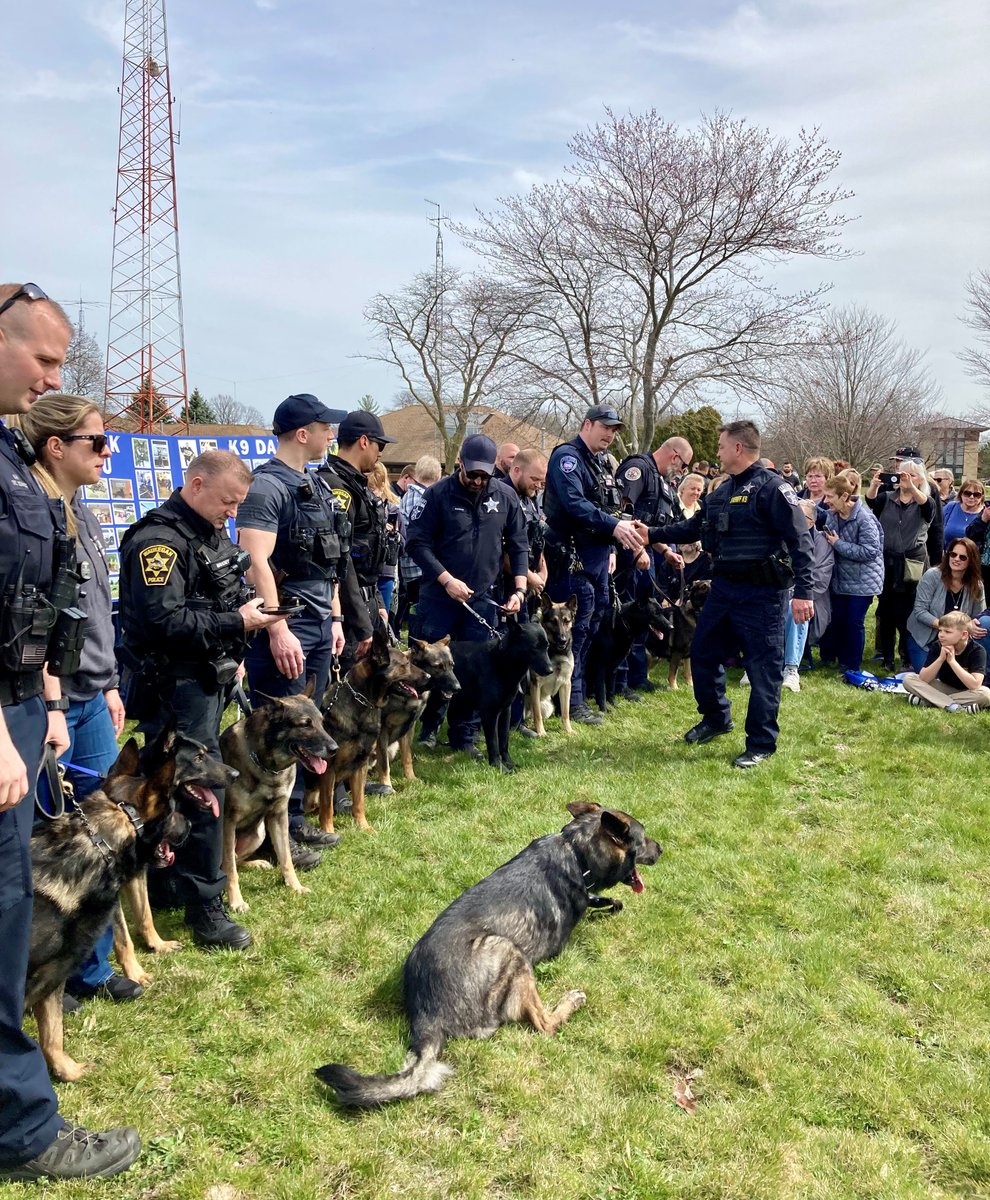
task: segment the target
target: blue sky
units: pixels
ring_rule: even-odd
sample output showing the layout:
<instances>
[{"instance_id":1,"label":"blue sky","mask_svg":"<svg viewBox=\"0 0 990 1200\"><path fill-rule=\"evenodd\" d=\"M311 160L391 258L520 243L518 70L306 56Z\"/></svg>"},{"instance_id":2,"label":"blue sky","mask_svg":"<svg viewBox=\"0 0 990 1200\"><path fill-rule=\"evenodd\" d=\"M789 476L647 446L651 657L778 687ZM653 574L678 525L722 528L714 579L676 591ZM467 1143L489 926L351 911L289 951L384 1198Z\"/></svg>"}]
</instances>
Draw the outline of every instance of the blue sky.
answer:
<instances>
[{"instance_id":1,"label":"blue sky","mask_svg":"<svg viewBox=\"0 0 990 1200\"><path fill-rule=\"evenodd\" d=\"M415 271L432 268L434 239L426 197L462 221L503 195L560 174L569 135L601 118L604 108L658 111L682 125L721 107L786 137L815 124L844 157L835 181L857 193L845 209L858 217L844 238L859 256L843 263L800 263L781 277L788 287L829 281L833 303L861 302L896 320L903 340L925 350L950 412L962 412L985 399L953 357L971 335L959 322L967 274L990 266L989 7L984 0L857 0L765 0L761 3L643 3L638 0L500 3L375 0L346 5L304 0L168 0L170 63L182 129L177 164L186 341L190 386L229 392L268 415L290 391L313 391L335 406L352 407L366 391L387 404L400 382L385 367L359 359L372 348L362 311L372 294L401 287ZM71 306L82 295L88 328L105 344L110 275L124 0L50 0L26 7L7 0L0 43L1 277L34 280ZM451 234L445 244L448 265L471 265Z\"/></svg>"}]
</instances>

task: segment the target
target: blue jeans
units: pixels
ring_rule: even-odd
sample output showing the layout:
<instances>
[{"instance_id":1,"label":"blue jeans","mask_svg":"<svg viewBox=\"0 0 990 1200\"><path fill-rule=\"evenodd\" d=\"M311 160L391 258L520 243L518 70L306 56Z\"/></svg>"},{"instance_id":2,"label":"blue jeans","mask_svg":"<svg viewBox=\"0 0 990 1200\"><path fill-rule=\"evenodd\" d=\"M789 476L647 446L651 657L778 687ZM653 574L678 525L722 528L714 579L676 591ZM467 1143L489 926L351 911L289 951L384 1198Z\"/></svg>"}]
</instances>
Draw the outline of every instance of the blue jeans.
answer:
<instances>
[{"instance_id":1,"label":"blue jeans","mask_svg":"<svg viewBox=\"0 0 990 1200\"><path fill-rule=\"evenodd\" d=\"M74 788L75 800L82 800L99 786L100 779L71 770L73 765L96 771L101 776L105 776L117 757L118 743L103 693L85 701L72 701L66 715L70 743L63 760L68 764L66 773ZM112 922L100 936L91 952L81 965L77 973L68 979L66 986L69 992L98 987L109 979L114 972L109 960L113 940Z\"/></svg>"},{"instance_id":2,"label":"blue jeans","mask_svg":"<svg viewBox=\"0 0 990 1200\"><path fill-rule=\"evenodd\" d=\"M925 665L928 657L928 653L931 646L937 638L936 634L934 641L924 645L919 644L909 632L907 646L908 656L913 672L920 672Z\"/></svg>"},{"instance_id":3,"label":"blue jeans","mask_svg":"<svg viewBox=\"0 0 990 1200\"><path fill-rule=\"evenodd\" d=\"M802 660L810 629L810 621L799 624L794 621L789 602L785 623L785 643L784 660L785 668L797 668Z\"/></svg>"}]
</instances>

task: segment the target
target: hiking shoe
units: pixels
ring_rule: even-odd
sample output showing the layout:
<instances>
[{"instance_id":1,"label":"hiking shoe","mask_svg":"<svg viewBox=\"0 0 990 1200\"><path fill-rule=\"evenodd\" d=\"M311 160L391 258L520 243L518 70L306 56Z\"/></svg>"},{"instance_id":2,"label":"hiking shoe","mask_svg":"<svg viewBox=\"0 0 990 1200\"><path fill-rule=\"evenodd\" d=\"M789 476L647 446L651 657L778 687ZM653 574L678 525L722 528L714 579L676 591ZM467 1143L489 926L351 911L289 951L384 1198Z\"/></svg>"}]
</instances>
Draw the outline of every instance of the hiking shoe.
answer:
<instances>
[{"instance_id":1,"label":"hiking shoe","mask_svg":"<svg viewBox=\"0 0 990 1200\"><path fill-rule=\"evenodd\" d=\"M138 999L143 993L144 989L142 985L126 977L114 972L104 981L98 985L72 988L71 995L78 1000L85 1000L95 998L108 999L116 1003L128 1002Z\"/></svg>"},{"instance_id":2,"label":"hiking shoe","mask_svg":"<svg viewBox=\"0 0 990 1200\"><path fill-rule=\"evenodd\" d=\"M79 1126L66 1122L53 1141L45 1150L27 1162L15 1167L0 1167L0 1181L110 1177L127 1170L137 1158L141 1150L141 1142L137 1131L131 1127L116 1128L102 1133L92 1133Z\"/></svg>"},{"instance_id":3,"label":"hiking shoe","mask_svg":"<svg viewBox=\"0 0 990 1200\"><path fill-rule=\"evenodd\" d=\"M310 847L329 848L337 845L340 839L339 835L335 833L323 832L307 822L290 826L290 836L292 840L304 846Z\"/></svg>"},{"instance_id":4,"label":"hiking shoe","mask_svg":"<svg viewBox=\"0 0 990 1200\"><path fill-rule=\"evenodd\" d=\"M68 1015L79 1011L82 1006L78 1000L66 991L63 991L62 1000L62 1007L63 1015Z\"/></svg>"},{"instance_id":5,"label":"hiking shoe","mask_svg":"<svg viewBox=\"0 0 990 1200\"><path fill-rule=\"evenodd\" d=\"M909 694L908 699L908 703L913 706L925 706L926 702L919 696L914 694Z\"/></svg>"},{"instance_id":6,"label":"hiking shoe","mask_svg":"<svg viewBox=\"0 0 990 1200\"><path fill-rule=\"evenodd\" d=\"M617 689L616 695L624 700L638 703L642 702L643 697L627 685Z\"/></svg>"},{"instance_id":7,"label":"hiking shoe","mask_svg":"<svg viewBox=\"0 0 990 1200\"><path fill-rule=\"evenodd\" d=\"M703 745L716 737L728 733L734 729L734 723L730 720L725 726L719 727L710 724L706 721L701 721L684 734L684 740L689 744Z\"/></svg>"},{"instance_id":8,"label":"hiking shoe","mask_svg":"<svg viewBox=\"0 0 990 1200\"><path fill-rule=\"evenodd\" d=\"M458 747L451 747L451 749L465 753L471 760L479 763L483 763L487 762L487 758L475 744L472 743L467 745Z\"/></svg>"},{"instance_id":9,"label":"hiking shoe","mask_svg":"<svg viewBox=\"0 0 990 1200\"><path fill-rule=\"evenodd\" d=\"M297 871L310 871L321 865L323 859L320 851L301 845L290 837L290 856L293 868Z\"/></svg>"},{"instance_id":10,"label":"hiking shoe","mask_svg":"<svg viewBox=\"0 0 990 1200\"><path fill-rule=\"evenodd\" d=\"M245 949L253 942L249 931L232 920L226 910L222 897L217 896L212 899L195 905L187 905L185 912L185 922L192 932L195 941L203 947L241 950Z\"/></svg>"},{"instance_id":11,"label":"hiking shoe","mask_svg":"<svg viewBox=\"0 0 990 1200\"><path fill-rule=\"evenodd\" d=\"M582 704L570 710L570 718L571 722L590 726L599 726L603 724L603 718L602 714L594 712L585 704Z\"/></svg>"},{"instance_id":12,"label":"hiking shoe","mask_svg":"<svg viewBox=\"0 0 990 1200\"><path fill-rule=\"evenodd\" d=\"M798 672L796 667L785 668L782 686L795 693L800 693L801 687Z\"/></svg>"},{"instance_id":13,"label":"hiking shoe","mask_svg":"<svg viewBox=\"0 0 990 1200\"><path fill-rule=\"evenodd\" d=\"M392 786L377 782L366 783L365 790L365 795L378 795L389 796L395 794Z\"/></svg>"},{"instance_id":14,"label":"hiking shoe","mask_svg":"<svg viewBox=\"0 0 990 1200\"><path fill-rule=\"evenodd\" d=\"M520 724L514 732L516 732L526 738L533 739L538 736L534 729L525 724Z\"/></svg>"},{"instance_id":15,"label":"hiking shoe","mask_svg":"<svg viewBox=\"0 0 990 1200\"><path fill-rule=\"evenodd\" d=\"M738 768L745 769L751 768L758 765L772 756L772 752L765 752L747 751L733 759L733 766Z\"/></svg>"},{"instance_id":16,"label":"hiking shoe","mask_svg":"<svg viewBox=\"0 0 990 1200\"><path fill-rule=\"evenodd\" d=\"M435 749L437 746L437 738L436 734L430 734L422 736L418 739L418 745L430 749Z\"/></svg>"},{"instance_id":17,"label":"hiking shoe","mask_svg":"<svg viewBox=\"0 0 990 1200\"><path fill-rule=\"evenodd\" d=\"M751 686L748 674L744 671L739 681L739 686L745 688Z\"/></svg>"}]
</instances>

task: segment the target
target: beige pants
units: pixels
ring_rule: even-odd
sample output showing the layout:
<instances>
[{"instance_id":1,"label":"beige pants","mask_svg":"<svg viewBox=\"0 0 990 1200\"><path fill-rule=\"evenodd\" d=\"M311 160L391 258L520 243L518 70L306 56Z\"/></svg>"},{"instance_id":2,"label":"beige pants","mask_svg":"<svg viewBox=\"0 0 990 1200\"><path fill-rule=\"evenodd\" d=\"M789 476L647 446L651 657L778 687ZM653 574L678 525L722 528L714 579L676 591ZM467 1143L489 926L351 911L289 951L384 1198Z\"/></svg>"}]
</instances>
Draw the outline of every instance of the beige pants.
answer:
<instances>
[{"instance_id":1,"label":"beige pants","mask_svg":"<svg viewBox=\"0 0 990 1200\"><path fill-rule=\"evenodd\" d=\"M943 709L952 704L967 705L975 704L982 708L990 708L990 688L984 686L974 689L953 690L951 686L936 680L930 683L923 682L918 674L910 673L902 678L903 687L911 694L916 695L931 705Z\"/></svg>"}]
</instances>

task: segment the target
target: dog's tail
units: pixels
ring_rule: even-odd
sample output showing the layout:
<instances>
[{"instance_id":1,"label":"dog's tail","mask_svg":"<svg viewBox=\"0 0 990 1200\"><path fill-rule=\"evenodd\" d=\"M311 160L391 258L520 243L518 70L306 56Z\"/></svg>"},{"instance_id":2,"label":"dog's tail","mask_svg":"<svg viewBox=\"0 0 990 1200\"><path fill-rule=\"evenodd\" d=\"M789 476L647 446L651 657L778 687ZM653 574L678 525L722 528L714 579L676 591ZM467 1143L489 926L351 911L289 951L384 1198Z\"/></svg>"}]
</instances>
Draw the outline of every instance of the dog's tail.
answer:
<instances>
[{"instance_id":1,"label":"dog's tail","mask_svg":"<svg viewBox=\"0 0 990 1200\"><path fill-rule=\"evenodd\" d=\"M418 1094L437 1092L454 1069L438 1061L445 1042L438 1040L429 1042L411 1050L401 1071L392 1075L362 1075L343 1064L333 1063L317 1068L314 1073L324 1083L334 1089L338 1102L349 1107L369 1108L412 1097Z\"/></svg>"}]
</instances>

